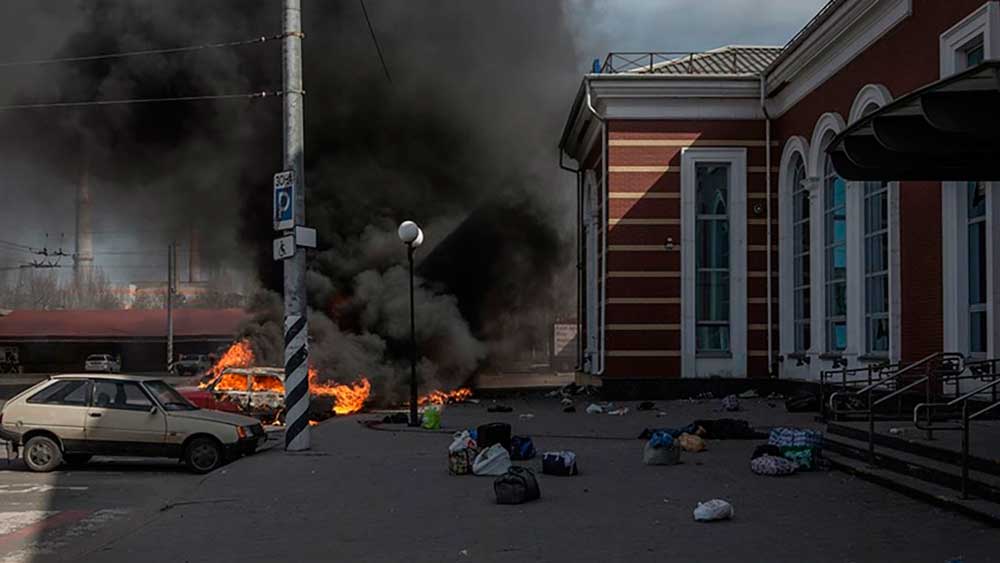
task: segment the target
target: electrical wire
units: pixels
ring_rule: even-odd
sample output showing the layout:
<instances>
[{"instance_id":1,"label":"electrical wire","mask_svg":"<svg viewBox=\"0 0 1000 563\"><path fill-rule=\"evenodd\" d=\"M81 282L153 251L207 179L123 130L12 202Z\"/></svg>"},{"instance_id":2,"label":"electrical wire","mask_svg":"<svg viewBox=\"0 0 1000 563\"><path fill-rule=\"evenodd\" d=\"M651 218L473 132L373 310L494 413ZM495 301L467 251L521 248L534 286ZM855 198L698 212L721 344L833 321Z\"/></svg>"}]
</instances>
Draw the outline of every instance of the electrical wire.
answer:
<instances>
[{"instance_id":1,"label":"electrical wire","mask_svg":"<svg viewBox=\"0 0 1000 563\"><path fill-rule=\"evenodd\" d=\"M23 249L28 251L32 251L34 249L31 246L4 240L0 240L0 245L4 245L10 247Z\"/></svg>"},{"instance_id":2,"label":"electrical wire","mask_svg":"<svg viewBox=\"0 0 1000 563\"><path fill-rule=\"evenodd\" d=\"M0 105L0 111L32 109L63 108L138 104L172 102L186 102L212 100L254 99L283 96L285 91L262 91L251 93L189 96L108 100L101 100L66 102L36 103L26 104Z\"/></svg>"},{"instance_id":3,"label":"electrical wire","mask_svg":"<svg viewBox=\"0 0 1000 563\"><path fill-rule=\"evenodd\" d=\"M386 77L390 83L392 83L392 79L384 57L375 31L366 9L365 0L359 0L369 31L373 41L382 67Z\"/></svg>"},{"instance_id":4,"label":"electrical wire","mask_svg":"<svg viewBox=\"0 0 1000 563\"><path fill-rule=\"evenodd\" d=\"M285 38L288 34L269 35L246 40L204 44L189 46L108 53L95 55L32 60L0 62L0 68L23 66L65 63L82 62L106 59L124 58L160 54L170 54L202 50L235 47L268 42Z\"/></svg>"}]
</instances>

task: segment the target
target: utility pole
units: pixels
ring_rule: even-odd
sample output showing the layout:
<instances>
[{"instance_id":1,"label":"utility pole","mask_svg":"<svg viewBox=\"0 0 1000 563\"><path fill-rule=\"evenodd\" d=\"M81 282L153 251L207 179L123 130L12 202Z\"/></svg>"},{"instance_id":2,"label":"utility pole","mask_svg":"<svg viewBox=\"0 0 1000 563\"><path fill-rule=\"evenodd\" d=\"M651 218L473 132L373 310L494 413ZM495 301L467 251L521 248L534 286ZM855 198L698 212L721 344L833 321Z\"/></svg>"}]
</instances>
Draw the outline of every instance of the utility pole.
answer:
<instances>
[{"instance_id":1,"label":"utility pole","mask_svg":"<svg viewBox=\"0 0 1000 563\"><path fill-rule=\"evenodd\" d=\"M168 257L166 301L167 319L167 360L166 364L168 373L170 371L173 363L174 349L173 301L176 288L176 245L172 241L168 246Z\"/></svg>"},{"instance_id":2,"label":"utility pole","mask_svg":"<svg viewBox=\"0 0 1000 563\"><path fill-rule=\"evenodd\" d=\"M307 310L305 280L305 250L296 244L293 256L284 260L284 338L286 426L285 437L285 451L302 451L310 448L310 432L308 422L309 403ZM304 147L302 56L301 0L284 0L283 48L284 156L284 170L293 172L293 211L295 228L305 224Z\"/></svg>"}]
</instances>

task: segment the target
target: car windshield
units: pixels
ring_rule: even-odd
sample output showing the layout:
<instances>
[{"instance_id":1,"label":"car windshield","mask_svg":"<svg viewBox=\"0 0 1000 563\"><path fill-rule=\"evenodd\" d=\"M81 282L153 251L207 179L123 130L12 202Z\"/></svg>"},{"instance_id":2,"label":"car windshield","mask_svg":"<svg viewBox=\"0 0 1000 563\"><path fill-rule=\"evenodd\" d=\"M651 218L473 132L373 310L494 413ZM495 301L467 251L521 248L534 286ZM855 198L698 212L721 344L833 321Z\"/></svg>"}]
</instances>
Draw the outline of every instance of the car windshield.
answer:
<instances>
[{"instance_id":1,"label":"car windshield","mask_svg":"<svg viewBox=\"0 0 1000 563\"><path fill-rule=\"evenodd\" d=\"M181 395L178 391L168 384L159 380L146 381L144 385L156 398L159 403L168 411L193 410L197 410L198 408Z\"/></svg>"},{"instance_id":2,"label":"car windshield","mask_svg":"<svg viewBox=\"0 0 1000 563\"><path fill-rule=\"evenodd\" d=\"M101 361L109 359L109 355L97 354L95 355L90 355L87 360L96 361Z\"/></svg>"}]
</instances>

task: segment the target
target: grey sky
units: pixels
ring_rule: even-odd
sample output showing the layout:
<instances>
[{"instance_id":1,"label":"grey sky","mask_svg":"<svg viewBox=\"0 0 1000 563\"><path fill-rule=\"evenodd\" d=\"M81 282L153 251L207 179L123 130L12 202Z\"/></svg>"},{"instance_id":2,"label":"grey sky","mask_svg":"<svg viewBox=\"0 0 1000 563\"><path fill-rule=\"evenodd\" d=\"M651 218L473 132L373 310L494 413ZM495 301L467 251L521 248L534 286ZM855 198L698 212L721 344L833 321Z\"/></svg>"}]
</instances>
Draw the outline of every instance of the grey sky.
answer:
<instances>
[{"instance_id":1,"label":"grey sky","mask_svg":"<svg viewBox=\"0 0 1000 563\"><path fill-rule=\"evenodd\" d=\"M702 51L729 44L760 45L783 45L818 12L828 0L568 0L579 44L578 49L585 63L595 58L603 58L610 51Z\"/></svg>"}]
</instances>

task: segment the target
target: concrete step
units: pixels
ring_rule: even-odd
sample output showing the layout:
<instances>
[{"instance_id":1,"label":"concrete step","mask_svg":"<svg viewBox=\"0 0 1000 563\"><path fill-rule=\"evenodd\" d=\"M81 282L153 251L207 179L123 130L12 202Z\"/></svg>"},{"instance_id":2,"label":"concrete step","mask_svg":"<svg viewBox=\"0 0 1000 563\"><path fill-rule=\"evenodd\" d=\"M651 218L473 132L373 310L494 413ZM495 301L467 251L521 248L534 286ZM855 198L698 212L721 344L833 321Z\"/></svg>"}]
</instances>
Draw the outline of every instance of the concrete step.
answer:
<instances>
[{"instance_id":1,"label":"concrete step","mask_svg":"<svg viewBox=\"0 0 1000 563\"><path fill-rule=\"evenodd\" d=\"M866 463L827 449L823 454L834 468L856 476L860 478L950 511L962 514L996 527L1000 527L1000 504L982 499L963 499L952 489L880 467L872 467Z\"/></svg>"},{"instance_id":2,"label":"concrete step","mask_svg":"<svg viewBox=\"0 0 1000 563\"><path fill-rule=\"evenodd\" d=\"M961 467L898 450L891 450L876 445L875 452L875 465L880 468L889 470L957 491L962 490ZM970 470L967 485L967 492L971 496L1000 503L1000 476ZM832 437L826 436L824 449L866 463L870 463L867 441L856 440L841 436Z\"/></svg>"},{"instance_id":3,"label":"concrete step","mask_svg":"<svg viewBox=\"0 0 1000 563\"><path fill-rule=\"evenodd\" d=\"M876 432L874 440L877 449L886 448L955 466L960 468L962 461L961 451L932 446L925 443ZM827 423L827 434L864 442L867 449L869 431L849 425L831 422ZM969 455L969 469L996 476L1000 476L1000 460L985 458L974 455Z\"/></svg>"}]
</instances>

